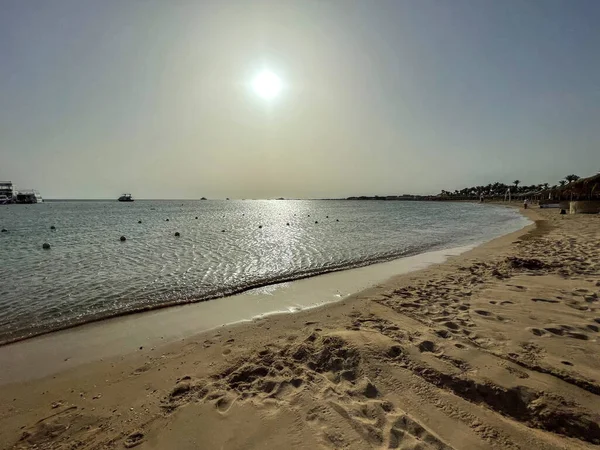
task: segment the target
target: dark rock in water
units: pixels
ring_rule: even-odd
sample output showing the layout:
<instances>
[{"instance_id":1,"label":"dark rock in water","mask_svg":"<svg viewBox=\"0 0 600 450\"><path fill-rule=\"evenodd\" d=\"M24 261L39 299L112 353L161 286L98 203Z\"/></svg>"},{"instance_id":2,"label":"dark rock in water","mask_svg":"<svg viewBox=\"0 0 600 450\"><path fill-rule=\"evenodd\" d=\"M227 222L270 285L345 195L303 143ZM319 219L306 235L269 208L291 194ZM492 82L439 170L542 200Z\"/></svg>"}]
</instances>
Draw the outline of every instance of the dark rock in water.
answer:
<instances>
[{"instance_id":1,"label":"dark rock in water","mask_svg":"<svg viewBox=\"0 0 600 450\"><path fill-rule=\"evenodd\" d=\"M4 233L9 231L6 229L2 229L1 232Z\"/></svg>"},{"instance_id":2,"label":"dark rock in water","mask_svg":"<svg viewBox=\"0 0 600 450\"><path fill-rule=\"evenodd\" d=\"M141 224L143 222L140 220L139 219L138 224Z\"/></svg>"},{"instance_id":3,"label":"dark rock in water","mask_svg":"<svg viewBox=\"0 0 600 450\"><path fill-rule=\"evenodd\" d=\"M42 247L44 248L42 249L50 249L51 247L49 243L44 243Z\"/></svg>"},{"instance_id":4,"label":"dark rock in water","mask_svg":"<svg viewBox=\"0 0 600 450\"><path fill-rule=\"evenodd\" d=\"M57 228L55 226L51 226L50 228L51 230L55 230Z\"/></svg>"},{"instance_id":5,"label":"dark rock in water","mask_svg":"<svg viewBox=\"0 0 600 450\"><path fill-rule=\"evenodd\" d=\"M179 232L175 232L175 236L178 237L180 236L180 233Z\"/></svg>"},{"instance_id":6,"label":"dark rock in water","mask_svg":"<svg viewBox=\"0 0 600 450\"><path fill-rule=\"evenodd\" d=\"M122 242L126 241L126 237L125 236L121 236L120 239L121 243Z\"/></svg>"}]
</instances>

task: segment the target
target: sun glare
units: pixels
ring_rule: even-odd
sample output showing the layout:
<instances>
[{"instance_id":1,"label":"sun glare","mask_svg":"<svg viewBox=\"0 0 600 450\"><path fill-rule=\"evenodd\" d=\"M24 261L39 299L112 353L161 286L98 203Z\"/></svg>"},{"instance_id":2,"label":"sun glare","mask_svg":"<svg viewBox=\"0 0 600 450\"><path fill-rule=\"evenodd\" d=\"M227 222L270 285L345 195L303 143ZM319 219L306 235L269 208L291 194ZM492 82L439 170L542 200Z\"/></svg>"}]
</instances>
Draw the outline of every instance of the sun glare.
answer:
<instances>
[{"instance_id":1,"label":"sun glare","mask_svg":"<svg viewBox=\"0 0 600 450\"><path fill-rule=\"evenodd\" d=\"M280 92L282 88L282 84L281 80L278 76L273 73L269 71L263 71L256 76L252 82L252 87L255 93L261 97L265 99L272 99L276 97Z\"/></svg>"}]
</instances>

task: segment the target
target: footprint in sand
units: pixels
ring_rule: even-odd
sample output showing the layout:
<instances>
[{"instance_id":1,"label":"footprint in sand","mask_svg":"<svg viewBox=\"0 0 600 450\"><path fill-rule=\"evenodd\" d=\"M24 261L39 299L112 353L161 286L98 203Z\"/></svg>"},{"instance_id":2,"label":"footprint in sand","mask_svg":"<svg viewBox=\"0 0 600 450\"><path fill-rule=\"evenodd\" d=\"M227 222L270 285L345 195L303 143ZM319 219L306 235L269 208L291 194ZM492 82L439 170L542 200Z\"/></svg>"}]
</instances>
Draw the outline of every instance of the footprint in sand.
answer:
<instances>
[{"instance_id":1,"label":"footprint in sand","mask_svg":"<svg viewBox=\"0 0 600 450\"><path fill-rule=\"evenodd\" d=\"M555 335L561 336L564 334L564 330L560 328L554 327L545 327L544 330L551 333Z\"/></svg>"},{"instance_id":2,"label":"footprint in sand","mask_svg":"<svg viewBox=\"0 0 600 450\"><path fill-rule=\"evenodd\" d=\"M482 316L487 317L491 315L491 313L489 311L485 310L475 310L475 314L476 313Z\"/></svg>"},{"instance_id":3,"label":"footprint in sand","mask_svg":"<svg viewBox=\"0 0 600 450\"><path fill-rule=\"evenodd\" d=\"M404 448L431 448L439 450L452 450L452 448L446 444L433 434L407 415L402 415L393 422L387 448L393 449Z\"/></svg>"},{"instance_id":4,"label":"footprint in sand","mask_svg":"<svg viewBox=\"0 0 600 450\"><path fill-rule=\"evenodd\" d=\"M598 332L599 331L599 327L598 326L589 324L589 325L586 326L586 328L594 332Z\"/></svg>"},{"instance_id":5,"label":"footprint in sand","mask_svg":"<svg viewBox=\"0 0 600 450\"><path fill-rule=\"evenodd\" d=\"M499 304L502 305L514 304L514 302L510 301L506 300L508 301L503 301Z\"/></svg>"},{"instance_id":6,"label":"footprint in sand","mask_svg":"<svg viewBox=\"0 0 600 450\"><path fill-rule=\"evenodd\" d=\"M123 444L125 448L132 448L142 443L144 436L144 434L140 431L136 431L132 433L125 439L124 444Z\"/></svg>"},{"instance_id":7,"label":"footprint in sand","mask_svg":"<svg viewBox=\"0 0 600 450\"><path fill-rule=\"evenodd\" d=\"M557 300L548 299L538 298L532 298L531 300L535 302L555 303L559 303L559 301Z\"/></svg>"},{"instance_id":8,"label":"footprint in sand","mask_svg":"<svg viewBox=\"0 0 600 450\"><path fill-rule=\"evenodd\" d=\"M448 322L443 323L443 325L452 330L458 330L459 328L459 326L455 323L451 321L446 321Z\"/></svg>"},{"instance_id":9,"label":"footprint in sand","mask_svg":"<svg viewBox=\"0 0 600 450\"><path fill-rule=\"evenodd\" d=\"M435 345L432 341L426 340L418 344L418 348L420 352L433 352L437 350L436 346Z\"/></svg>"},{"instance_id":10,"label":"footprint in sand","mask_svg":"<svg viewBox=\"0 0 600 450\"><path fill-rule=\"evenodd\" d=\"M582 333L571 332L567 333L568 338L569 337L580 340L589 340L589 337Z\"/></svg>"},{"instance_id":11,"label":"footprint in sand","mask_svg":"<svg viewBox=\"0 0 600 450\"><path fill-rule=\"evenodd\" d=\"M544 336L548 334L545 330L543 330L536 328L531 328L529 329L534 335L539 336Z\"/></svg>"}]
</instances>

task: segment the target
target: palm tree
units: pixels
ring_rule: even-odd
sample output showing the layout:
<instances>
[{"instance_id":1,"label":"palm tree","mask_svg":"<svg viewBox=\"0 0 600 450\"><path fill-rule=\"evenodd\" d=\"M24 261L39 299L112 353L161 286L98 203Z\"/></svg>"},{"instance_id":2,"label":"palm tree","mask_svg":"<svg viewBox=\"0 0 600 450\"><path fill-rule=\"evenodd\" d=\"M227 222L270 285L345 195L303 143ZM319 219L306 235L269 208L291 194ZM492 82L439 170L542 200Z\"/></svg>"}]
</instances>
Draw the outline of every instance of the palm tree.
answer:
<instances>
[{"instance_id":1,"label":"palm tree","mask_svg":"<svg viewBox=\"0 0 600 450\"><path fill-rule=\"evenodd\" d=\"M549 183L545 182L547 183L543 183L542 185L544 190L547 190L549 187Z\"/></svg>"},{"instance_id":2,"label":"palm tree","mask_svg":"<svg viewBox=\"0 0 600 450\"><path fill-rule=\"evenodd\" d=\"M520 180L516 179L518 180L514 180L513 183L515 187L515 192L518 192L518 185L520 184Z\"/></svg>"},{"instance_id":3,"label":"palm tree","mask_svg":"<svg viewBox=\"0 0 600 450\"><path fill-rule=\"evenodd\" d=\"M569 183L576 181L579 179L580 179L580 177L574 174L570 174L572 175L567 175L565 178L565 180Z\"/></svg>"},{"instance_id":4,"label":"palm tree","mask_svg":"<svg viewBox=\"0 0 600 450\"><path fill-rule=\"evenodd\" d=\"M559 183L560 186L564 186L567 182L567 181L563 179L564 180L560 180Z\"/></svg>"}]
</instances>

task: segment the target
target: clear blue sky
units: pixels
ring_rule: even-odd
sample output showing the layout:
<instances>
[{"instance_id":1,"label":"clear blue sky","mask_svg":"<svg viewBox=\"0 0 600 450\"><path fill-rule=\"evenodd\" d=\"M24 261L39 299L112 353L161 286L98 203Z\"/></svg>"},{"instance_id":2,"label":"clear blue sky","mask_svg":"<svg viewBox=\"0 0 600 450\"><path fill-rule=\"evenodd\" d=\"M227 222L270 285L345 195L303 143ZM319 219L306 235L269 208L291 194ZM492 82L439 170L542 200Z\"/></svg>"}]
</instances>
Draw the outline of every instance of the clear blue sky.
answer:
<instances>
[{"instance_id":1,"label":"clear blue sky","mask_svg":"<svg viewBox=\"0 0 600 450\"><path fill-rule=\"evenodd\" d=\"M140 198L259 197L314 197L362 194L432 193L496 181L552 184L571 172L587 177L600 169L600 0L437 0L192 1L188 0L1 0L0 11L0 179L12 179L18 186L39 188L45 197L110 198L127 191ZM285 88L274 100L261 99L250 87L253 77L265 68L279 76Z\"/></svg>"}]
</instances>

